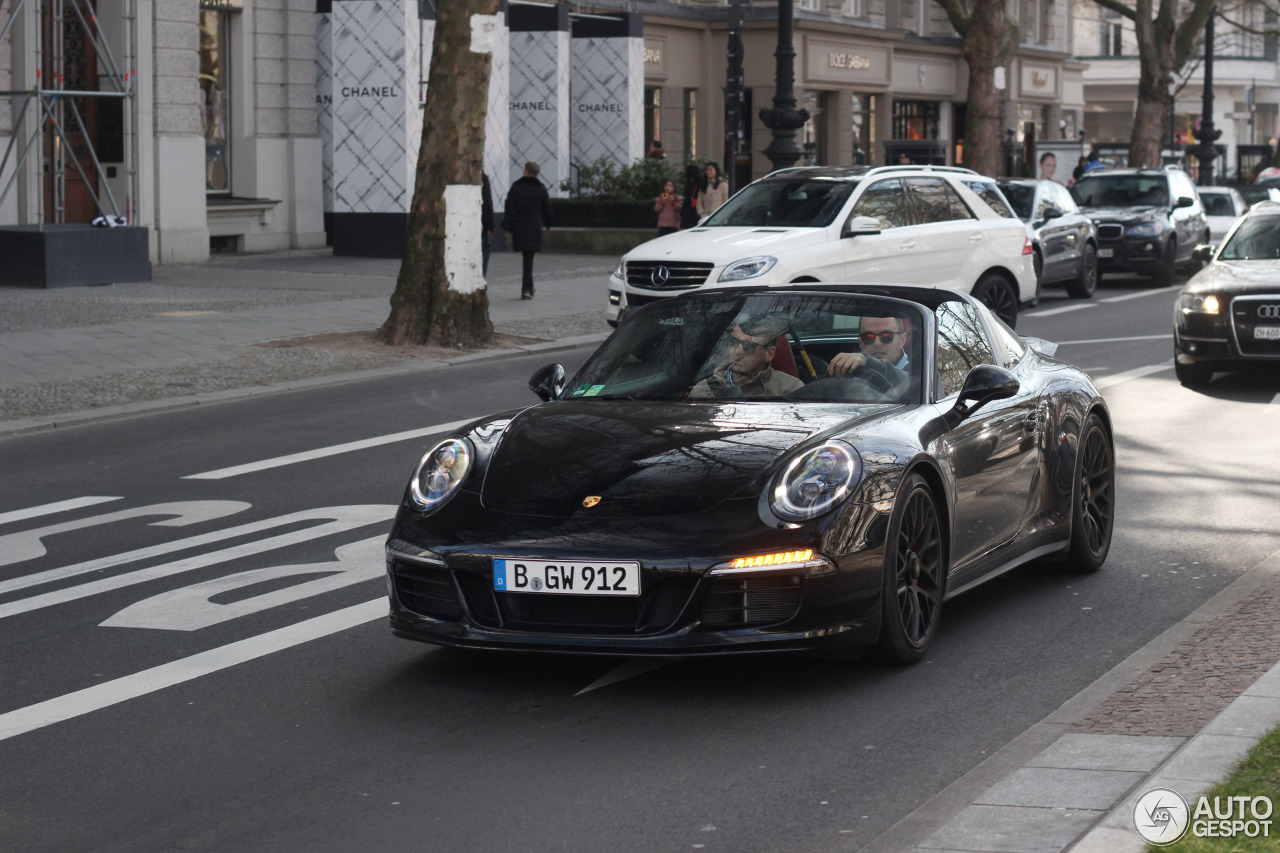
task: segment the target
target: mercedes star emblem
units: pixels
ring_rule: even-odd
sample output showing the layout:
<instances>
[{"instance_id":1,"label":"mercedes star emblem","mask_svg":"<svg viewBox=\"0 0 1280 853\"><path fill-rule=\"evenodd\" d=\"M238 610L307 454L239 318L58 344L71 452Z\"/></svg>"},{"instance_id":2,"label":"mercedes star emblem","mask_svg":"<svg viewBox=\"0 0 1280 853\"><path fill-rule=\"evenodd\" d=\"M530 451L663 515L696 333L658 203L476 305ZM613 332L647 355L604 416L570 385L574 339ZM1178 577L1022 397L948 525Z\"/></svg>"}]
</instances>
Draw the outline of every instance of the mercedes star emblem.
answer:
<instances>
[{"instance_id":1,"label":"mercedes star emblem","mask_svg":"<svg viewBox=\"0 0 1280 853\"><path fill-rule=\"evenodd\" d=\"M664 286L668 280L670 275L669 270L665 265L658 265L651 274L650 279L652 284L659 287Z\"/></svg>"}]
</instances>

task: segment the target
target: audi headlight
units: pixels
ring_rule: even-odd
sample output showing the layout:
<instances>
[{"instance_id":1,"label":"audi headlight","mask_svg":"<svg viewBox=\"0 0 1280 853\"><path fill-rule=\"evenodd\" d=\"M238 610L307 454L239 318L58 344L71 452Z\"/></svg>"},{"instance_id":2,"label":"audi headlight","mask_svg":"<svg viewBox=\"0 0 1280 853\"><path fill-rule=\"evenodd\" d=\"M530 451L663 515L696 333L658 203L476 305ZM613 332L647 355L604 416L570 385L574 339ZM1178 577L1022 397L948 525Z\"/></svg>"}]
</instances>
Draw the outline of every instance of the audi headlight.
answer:
<instances>
[{"instance_id":1,"label":"audi headlight","mask_svg":"<svg viewBox=\"0 0 1280 853\"><path fill-rule=\"evenodd\" d=\"M802 521L817 517L843 501L858 483L861 472L861 458L851 446L839 441L831 441L810 450L797 457L776 476L769 490L769 503L773 512L786 521Z\"/></svg>"},{"instance_id":2,"label":"audi headlight","mask_svg":"<svg viewBox=\"0 0 1280 853\"><path fill-rule=\"evenodd\" d=\"M738 281L758 277L769 271L777 263L776 258L766 256L743 259L733 262L719 276L719 281Z\"/></svg>"},{"instance_id":3,"label":"audi headlight","mask_svg":"<svg viewBox=\"0 0 1280 853\"><path fill-rule=\"evenodd\" d=\"M1127 236L1143 238L1155 237L1159 235L1160 230L1156 223L1146 223L1139 223L1127 226L1125 230Z\"/></svg>"},{"instance_id":4,"label":"audi headlight","mask_svg":"<svg viewBox=\"0 0 1280 853\"><path fill-rule=\"evenodd\" d=\"M410 486L413 501L423 510L434 510L450 498L466 478L474 455L470 445L465 439L453 438L441 442L423 457L414 473Z\"/></svg>"},{"instance_id":5,"label":"audi headlight","mask_svg":"<svg viewBox=\"0 0 1280 853\"><path fill-rule=\"evenodd\" d=\"M1219 313L1220 303L1217 297L1212 294L1183 293L1179 300L1179 308L1186 313L1198 313L1215 315Z\"/></svg>"}]
</instances>

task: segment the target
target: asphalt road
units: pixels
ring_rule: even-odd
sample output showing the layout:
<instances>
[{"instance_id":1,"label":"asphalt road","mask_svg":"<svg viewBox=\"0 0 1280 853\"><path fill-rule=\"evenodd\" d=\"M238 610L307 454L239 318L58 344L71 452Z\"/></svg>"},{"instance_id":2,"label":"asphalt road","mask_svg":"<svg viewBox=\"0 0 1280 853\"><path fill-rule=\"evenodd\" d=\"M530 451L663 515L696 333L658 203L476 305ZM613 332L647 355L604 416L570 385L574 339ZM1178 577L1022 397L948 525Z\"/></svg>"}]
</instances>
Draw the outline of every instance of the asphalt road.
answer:
<instances>
[{"instance_id":1,"label":"asphalt road","mask_svg":"<svg viewBox=\"0 0 1280 853\"><path fill-rule=\"evenodd\" d=\"M1019 332L1062 342L1059 355L1091 370L1111 404L1117 432L1119 513L1111 555L1103 572L1087 577L1040 569L1017 570L947 604L938 643L923 664L905 669L792 657L629 663L605 659L464 653L393 639L386 626L381 543L407 477L433 435L400 435L534 402L525 380L546 357L474 364L382 381L279 395L6 439L0 451L0 849L18 851L345 851L369 849L452 851L851 851L867 844L1280 546L1274 521L1280 463L1270 452L1280 420L1280 384L1274 376L1221 378L1203 393L1184 389L1172 378L1170 322L1175 290L1148 290L1137 281L1108 280L1090 302L1068 301L1055 291L1019 321ZM562 357L572 369L586 356L585 349ZM289 459L325 447L337 452Z\"/></svg>"}]
</instances>

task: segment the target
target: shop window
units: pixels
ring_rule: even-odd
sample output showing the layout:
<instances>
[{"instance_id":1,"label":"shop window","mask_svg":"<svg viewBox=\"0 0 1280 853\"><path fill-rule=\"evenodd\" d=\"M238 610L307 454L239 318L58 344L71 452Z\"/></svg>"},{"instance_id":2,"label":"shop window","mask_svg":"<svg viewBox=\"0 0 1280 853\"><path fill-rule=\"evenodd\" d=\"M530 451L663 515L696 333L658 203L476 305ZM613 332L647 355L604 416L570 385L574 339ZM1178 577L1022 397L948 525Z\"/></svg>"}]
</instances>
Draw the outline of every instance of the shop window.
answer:
<instances>
[{"instance_id":1,"label":"shop window","mask_svg":"<svg viewBox=\"0 0 1280 853\"><path fill-rule=\"evenodd\" d=\"M645 130L644 139L650 142L661 138L661 89L656 87L646 87L644 91L644 124Z\"/></svg>"},{"instance_id":2,"label":"shop window","mask_svg":"<svg viewBox=\"0 0 1280 853\"><path fill-rule=\"evenodd\" d=\"M806 165L828 165L827 135L827 108L828 93L808 91L804 96L804 108L809 114L803 129L803 146Z\"/></svg>"},{"instance_id":3,"label":"shop window","mask_svg":"<svg viewBox=\"0 0 1280 853\"><path fill-rule=\"evenodd\" d=\"M875 136L877 99L876 95L853 93L851 103L853 150L853 165L872 165L876 148Z\"/></svg>"},{"instance_id":4,"label":"shop window","mask_svg":"<svg viewBox=\"0 0 1280 853\"><path fill-rule=\"evenodd\" d=\"M937 101L922 101L896 100L893 105L892 126L894 139L903 140L935 140L939 138L939 121L940 107Z\"/></svg>"},{"instance_id":5,"label":"shop window","mask_svg":"<svg viewBox=\"0 0 1280 853\"><path fill-rule=\"evenodd\" d=\"M685 160L691 160L697 156L697 90L689 88L684 90L684 142Z\"/></svg>"},{"instance_id":6,"label":"shop window","mask_svg":"<svg viewBox=\"0 0 1280 853\"><path fill-rule=\"evenodd\" d=\"M230 45L230 14L225 11L201 8L200 13L200 44L199 51L203 133L206 143L206 191L211 194L231 194L231 181L230 118L231 114L229 77Z\"/></svg>"}]
</instances>

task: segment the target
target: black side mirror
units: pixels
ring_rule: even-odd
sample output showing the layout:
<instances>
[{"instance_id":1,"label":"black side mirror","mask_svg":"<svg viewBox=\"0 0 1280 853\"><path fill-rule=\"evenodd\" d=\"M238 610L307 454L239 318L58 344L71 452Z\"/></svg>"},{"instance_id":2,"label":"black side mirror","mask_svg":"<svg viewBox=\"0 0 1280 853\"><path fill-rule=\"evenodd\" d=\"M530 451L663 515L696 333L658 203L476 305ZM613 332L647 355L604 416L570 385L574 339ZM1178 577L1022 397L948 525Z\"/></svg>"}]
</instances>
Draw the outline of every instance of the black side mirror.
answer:
<instances>
[{"instance_id":1,"label":"black side mirror","mask_svg":"<svg viewBox=\"0 0 1280 853\"><path fill-rule=\"evenodd\" d=\"M1009 370L992 364L980 364L971 369L965 379L953 410L955 423L973 414L977 409L994 400L1009 398L1019 391L1020 384Z\"/></svg>"},{"instance_id":2,"label":"black side mirror","mask_svg":"<svg viewBox=\"0 0 1280 853\"><path fill-rule=\"evenodd\" d=\"M1064 213L1059 207L1050 206L1043 211L1043 219L1046 221L1063 217Z\"/></svg>"},{"instance_id":3,"label":"black side mirror","mask_svg":"<svg viewBox=\"0 0 1280 853\"><path fill-rule=\"evenodd\" d=\"M1177 199L1174 205L1175 208L1179 208L1190 207L1196 203L1191 197L1182 196Z\"/></svg>"},{"instance_id":4,"label":"black side mirror","mask_svg":"<svg viewBox=\"0 0 1280 853\"><path fill-rule=\"evenodd\" d=\"M563 392L566 380L566 373L564 367L558 363L553 363L544 366L535 372L529 381L529 388L544 402L557 398Z\"/></svg>"},{"instance_id":5,"label":"black side mirror","mask_svg":"<svg viewBox=\"0 0 1280 853\"><path fill-rule=\"evenodd\" d=\"M1215 253L1215 249L1212 245L1206 244L1200 244L1195 247L1192 252L1192 258L1199 263L1206 263L1212 260Z\"/></svg>"}]
</instances>

